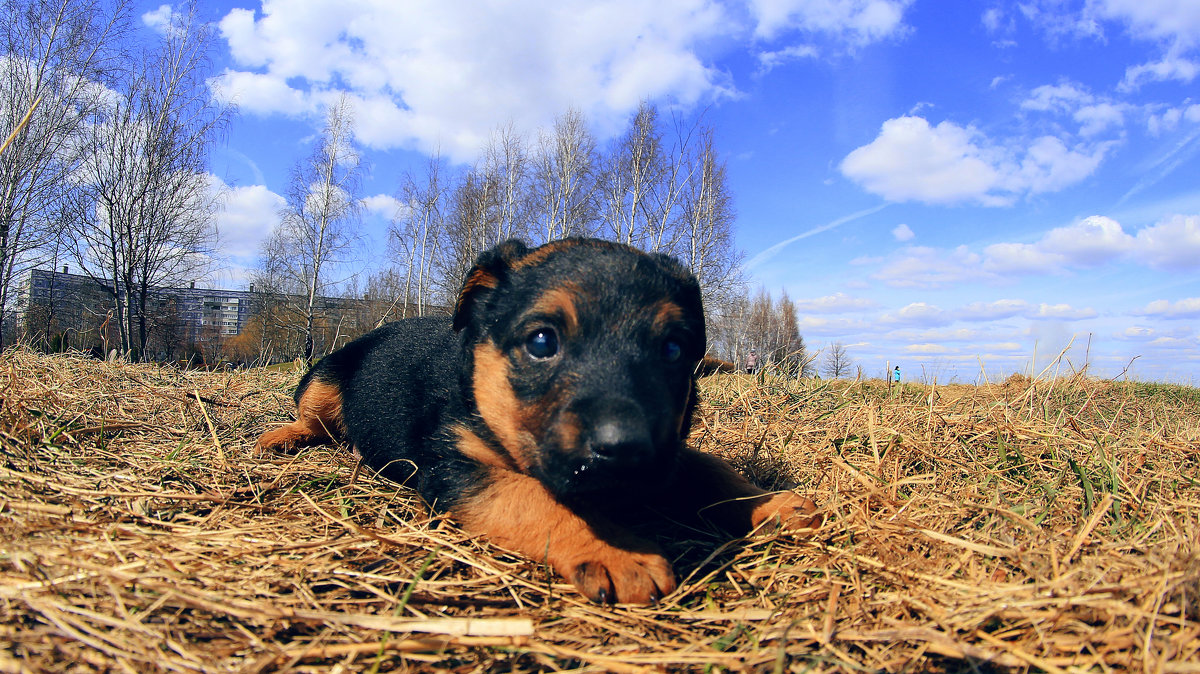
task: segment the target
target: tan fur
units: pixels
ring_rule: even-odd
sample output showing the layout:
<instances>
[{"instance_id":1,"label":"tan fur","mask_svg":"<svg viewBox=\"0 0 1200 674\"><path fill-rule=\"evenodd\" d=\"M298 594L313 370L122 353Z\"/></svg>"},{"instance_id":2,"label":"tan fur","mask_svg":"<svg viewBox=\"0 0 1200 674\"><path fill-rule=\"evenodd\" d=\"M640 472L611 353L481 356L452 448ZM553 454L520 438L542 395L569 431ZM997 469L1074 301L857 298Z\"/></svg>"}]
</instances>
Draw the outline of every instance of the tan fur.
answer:
<instances>
[{"instance_id":1,"label":"tan fur","mask_svg":"<svg viewBox=\"0 0 1200 674\"><path fill-rule=\"evenodd\" d=\"M534 455L537 451L537 440L523 424L526 414L511 387L509 380L509 362L503 353L492 343L485 342L475 346L473 381L474 395L480 415L521 471L527 471L534 462Z\"/></svg>"},{"instance_id":2,"label":"tan fur","mask_svg":"<svg viewBox=\"0 0 1200 674\"><path fill-rule=\"evenodd\" d=\"M318 381L311 381L301 396L298 404L296 421L262 435L256 443L256 452L260 454L269 451L290 451L302 446L325 443L335 440L343 435L345 431L342 414L342 402L340 390L335 386Z\"/></svg>"},{"instance_id":3,"label":"tan fur","mask_svg":"<svg viewBox=\"0 0 1200 674\"><path fill-rule=\"evenodd\" d=\"M564 577L574 582L580 591L594 601L614 601L646 604L675 590L675 577L669 562L654 544L618 530L602 521L590 521L558 502L538 480L527 475L502 469L493 469L488 487L457 510L456 515L468 531L484 533L497 544L548 564Z\"/></svg>"}]
</instances>

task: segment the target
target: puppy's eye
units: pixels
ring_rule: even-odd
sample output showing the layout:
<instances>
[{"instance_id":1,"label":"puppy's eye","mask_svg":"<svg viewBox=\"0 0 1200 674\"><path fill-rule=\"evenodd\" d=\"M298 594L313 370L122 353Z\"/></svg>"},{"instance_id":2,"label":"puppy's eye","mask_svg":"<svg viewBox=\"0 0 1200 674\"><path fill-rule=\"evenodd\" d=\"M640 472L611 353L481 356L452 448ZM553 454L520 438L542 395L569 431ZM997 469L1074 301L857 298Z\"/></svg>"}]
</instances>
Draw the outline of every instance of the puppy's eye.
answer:
<instances>
[{"instance_id":1,"label":"puppy's eye","mask_svg":"<svg viewBox=\"0 0 1200 674\"><path fill-rule=\"evenodd\" d=\"M662 358L668 363L674 363L679 361L682 356L683 352L681 344L677 340L669 339L663 342L662 349Z\"/></svg>"},{"instance_id":2,"label":"puppy's eye","mask_svg":"<svg viewBox=\"0 0 1200 674\"><path fill-rule=\"evenodd\" d=\"M535 359L545 359L550 358L557 354L559 347L557 335L553 329L549 328L539 328L530 333L527 338L525 344L525 349L530 356Z\"/></svg>"}]
</instances>

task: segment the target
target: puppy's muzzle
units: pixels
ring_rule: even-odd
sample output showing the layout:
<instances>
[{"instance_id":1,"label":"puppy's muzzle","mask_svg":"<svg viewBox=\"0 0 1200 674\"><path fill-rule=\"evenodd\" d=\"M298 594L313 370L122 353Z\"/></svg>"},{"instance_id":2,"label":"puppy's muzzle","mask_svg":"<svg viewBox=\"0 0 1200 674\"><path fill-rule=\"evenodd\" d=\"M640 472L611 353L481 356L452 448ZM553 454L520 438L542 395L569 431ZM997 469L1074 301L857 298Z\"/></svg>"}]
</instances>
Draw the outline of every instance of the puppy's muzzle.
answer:
<instances>
[{"instance_id":1,"label":"puppy's muzzle","mask_svg":"<svg viewBox=\"0 0 1200 674\"><path fill-rule=\"evenodd\" d=\"M645 415L637 404L630 400L621 398L605 398L584 401L577 406L579 418L588 420L584 441L584 445L592 461L608 470L627 471L635 470L654 462L656 448Z\"/></svg>"}]
</instances>

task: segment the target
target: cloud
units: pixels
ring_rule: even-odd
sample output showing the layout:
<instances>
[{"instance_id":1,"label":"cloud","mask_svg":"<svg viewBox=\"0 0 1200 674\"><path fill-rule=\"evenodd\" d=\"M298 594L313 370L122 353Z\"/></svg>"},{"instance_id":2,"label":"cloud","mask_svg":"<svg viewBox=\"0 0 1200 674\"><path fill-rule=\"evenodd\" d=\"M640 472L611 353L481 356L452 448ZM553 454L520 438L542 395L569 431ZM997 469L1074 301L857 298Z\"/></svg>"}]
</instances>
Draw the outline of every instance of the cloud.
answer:
<instances>
[{"instance_id":1,"label":"cloud","mask_svg":"<svg viewBox=\"0 0 1200 674\"><path fill-rule=\"evenodd\" d=\"M1029 319L1079 320L1096 317L1098 313L1093 309L1089 308L1077 309L1067 304L1055 304L1053 305L1042 303L1036 309L1026 314Z\"/></svg>"},{"instance_id":2,"label":"cloud","mask_svg":"<svg viewBox=\"0 0 1200 674\"><path fill-rule=\"evenodd\" d=\"M951 353L951 349L943 345L934 343L926 343L922 344L913 344L905 346L903 350L907 353L916 354L927 354L934 355Z\"/></svg>"},{"instance_id":3,"label":"cloud","mask_svg":"<svg viewBox=\"0 0 1200 674\"><path fill-rule=\"evenodd\" d=\"M903 13L913 0L822 0L815 2L808 0L749 0L750 11L756 21L755 35L761 38L770 39L784 32L798 31L829 34L854 45L863 45L895 35L904 30Z\"/></svg>"},{"instance_id":4,"label":"cloud","mask_svg":"<svg viewBox=\"0 0 1200 674\"><path fill-rule=\"evenodd\" d=\"M991 302L977 302L964 306L955 312L956 316L962 320L987 321L1004 319L1024 314L1030 310L1030 306L1025 300L1011 299L1002 299Z\"/></svg>"},{"instance_id":5,"label":"cloud","mask_svg":"<svg viewBox=\"0 0 1200 674\"><path fill-rule=\"evenodd\" d=\"M943 325L953 322L953 317L939 307L922 302L910 303L896 312L884 314L878 321L887 324L912 325L926 326Z\"/></svg>"},{"instance_id":6,"label":"cloud","mask_svg":"<svg viewBox=\"0 0 1200 674\"><path fill-rule=\"evenodd\" d=\"M1108 144L1080 145L1070 149L1059 138L1044 136L1023 145L1015 141L1006 146L994 142L972 127L962 127L946 120L934 126L922 117L906 116L885 121L875 141L851 151L840 164L841 173L868 191L893 202L917 201L932 204L976 203L987 206L1007 206L1025 195L1057 191L1079 182L1093 173L1107 152Z\"/></svg>"},{"instance_id":7,"label":"cloud","mask_svg":"<svg viewBox=\"0 0 1200 674\"><path fill-rule=\"evenodd\" d=\"M898 255L885 262L879 271L870 277L893 287L930 289L993 278L993 274L982 268L982 257L963 246L950 250L919 246L907 247Z\"/></svg>"},{"instance_id":8,"label":"cloud","mask_svg":"<svg viewBox=\"0 0 1200 674\"><path fill-rule=\"evenodd\" d=\"M1006 242L987 246L984 250L983 269L999 274L1011 274L1036 273L1040 274L1061 272L1066 262L1063 256L1043 249L1036 245L1031 244Z\"/></svg>"},{"instance_id":9,"label":"cloud","mask_svg":"<svg viewBox=\"0 0 1200 674\"><path fill-rule=\"evenodd\" d=\"M1135 256L1152 267L1175 270L1200 269L1200 215L1185 216L1175 215L1154 225L1137 231Z\"/></svg>"},{"instance_id":10,"label":"cloud","mask_svg":"<svg viewBox=\"0 0 1200 674\"><path fill-rule=\"evenodd\" d=\"M799 300L794 302L797 311L801 313L844 313L864 310L873 308L879 305L875 301L865 298L855 298L839 292L832 295L813 299Z\"/></svg>"},{"instance_id":11,"label":"cloud","mask_svg":"<svg viewBox=\"0 0 1200 674\"><path fill-rule=\"evenodd\" d=\"M979 254L962 245L952 249L912 246L881 260L869 260L880 270L870 277L893 287L934 289L972 282L1005 280L1017 275L1038 274L1066 274L1076 268L1090 268L1119 263L1133 263L1166 270L1187 271L1200 269L1200 215L1175 215L1132 233L1127 233L1117 221L1105 216L1093 215L1066 226L1049 230L1033 243L1017 242L1002 242L986 245Z\"/></svg>"},{"instance_id":12,"label":"cloud","mask_svg":"<svg viewBox=\"0 0 1200 674\"><path fill-rule=\"evenodd\" d=\"M1154 300L1141 309L1130 312L1134 315L1172 319L1187 319L1200 318L1200 298L1185 298L1173 302L1166 300Z\"/></svg>"},{"instance_id":13,"label":"cloud","mask_svg":"<svg viewBox=\"0 0 1200 674\"><path fill-rule=\"evenodd\" d=\"M798 321L798 329L802 335L814 334L839 336L849 334L859 334L873 330L874 326L861 320L853 319L835 319L801 315Z\"/></svg>"},{"instance_id":14,"label":"cloud","mask_svg":"<svg viewBox=\"0 0 1200 674\"><path fill-rule=\"evenodd\" d=\"M1189 0L1093 0L1087 8L1101 18L1121 22L1132 37L1158 43L1163 55L1161 59L1128 68L1121 86L1127 90L1135 89L1147 81L1177 80L1184 82L1191 82L1200 70L1200 63L1186 56L1200 45L1200 6Z\"/></svg>"},{"instance_id":15,"label":"cloud","mask_svg":"<svg viewBox=\"0 0 1200 674\"><path fill-rule=\"evenodd\" d=\"M895 240L902 242L910 241L915 237L915 233L913 231L907 224L901 223L892 230L891 232Z\"/></svg>"},{"instance_id":16,"label":"cloud","mask_svg":"<svg viewBox=\"0 0 1200 674\"><path fill-rule=\"evenodd\" d=\"M396 198L389 195L380 194L363 198L363 206L367 211L376 215L383 219L388 220L395 218L400 211L405 208L404 204Z\"/></svg>"},{"instance_id":17,"label":"cloud","mask_svg":"<svg viewBox=\"0 0 1200 674\"><path fill-rule=\"evenodd\" d=\"M1091 216L1069 226L1052 229L1044 236L1039 245L1044 250L1061 255L1070 264L1081 266L1096 266L1119 257L1129 252L1134 247L1134 238L1125 233L1121 225L1110 218L1102 216Z\"/></svg>"},{"instance_id":18,"label":"cloud","mask_svg":"<svg viewBox=\"0 0 1200 674\"><path fill-rule=\"evenodd\" d=\"M758 55L760 69L759 74L764 74L779 66L795 60L816 58L819 54L817 47L810 45L793 45L777 51L762 51Z\"/></svg>"},{"instance_id":19,"label":"cloud","mask_svg":"<svg viewBox=\"0 0 1200 674\"><path fill-rule=\"evenodd\" d=\"M573 106L583 110L602 135L612 135L642 98L666 99L684 106L732 95L727 73L702 60L700 47L740 29L721 5L697 0L675 0L651 3L623 0L601 3L573 0L506 5L370 0L350 4L328 0L300 3L265 2L260 12L232 9L218 23L234 63L213 85L225 97L236 97L244 114L313 114L341 90L349 91L356 102L359 139L371 149L412 148L429 151L439 147L455 160L470 161L498 120L509 120L526 132L551 123L556 115Z\"/></svg>"},{"instance_id":20,"label":"cloud","mask_svg":"<svg viewBox=\"0 0 1200 674\"><path fill-rule=\"evenodd\" d=\"M248 260L257 256L261 244L267 237L278 218L278 212L286 203L284 198L261 185L228 187L216 177L209 177L214 189L224 189L223 209L217 214L217 226L221 241L222 250L230 257Z\"/></svg>"}]
</instances>

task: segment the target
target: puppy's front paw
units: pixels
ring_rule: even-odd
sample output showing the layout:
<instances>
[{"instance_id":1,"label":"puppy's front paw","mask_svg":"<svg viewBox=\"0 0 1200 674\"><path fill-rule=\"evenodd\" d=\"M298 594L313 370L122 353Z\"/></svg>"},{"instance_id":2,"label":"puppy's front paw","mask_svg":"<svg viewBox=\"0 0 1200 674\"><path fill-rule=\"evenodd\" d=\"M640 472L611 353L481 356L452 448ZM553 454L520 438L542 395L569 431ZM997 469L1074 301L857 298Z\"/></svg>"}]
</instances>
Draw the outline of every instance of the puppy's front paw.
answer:
<instances>
[{"instance_id":1,"label":"puppy's front paw","mask_svg":"<svg viewBox=\"0 0 1200 674\"><path fill-rule=\"evenodd\" d=\"M811 500L791 492L782 492L773 496L768 500L754 508L751 518L753 526L757 528L763 522L771 520L778 522L781 527L786 530L805 529L816 529L821 526L823 519L821 515L815 514L816 506Z\"/></svg>"},{"instance_id":2,"label":"puppy's front paw","mask_svg":"<svg viewBox=\"0 0 1200 674\"><path fill-rule=\"evenodd\" d=\"M633 552L613 547L608 547L579 557L567 563L568 568L559 571L572 581L580 592L595 602L605 604L621 603L644 604L653 603L675 590L676 580L670 562L658 552Z\"/></svg>"}]
</instances>

